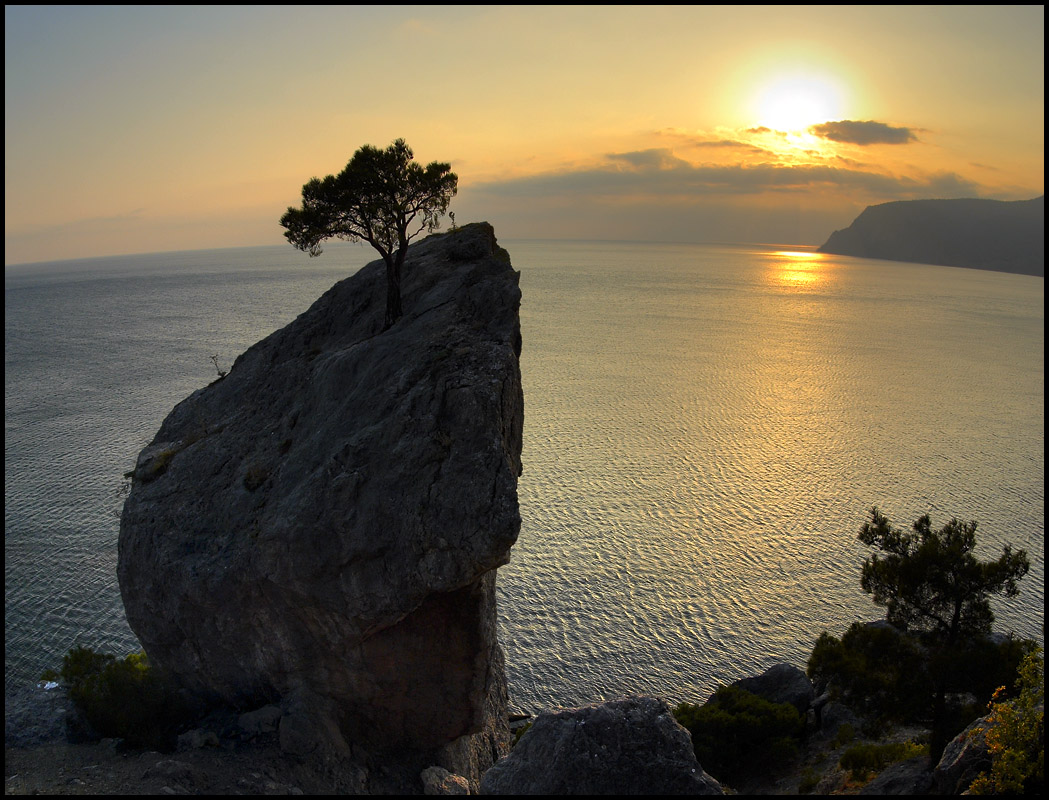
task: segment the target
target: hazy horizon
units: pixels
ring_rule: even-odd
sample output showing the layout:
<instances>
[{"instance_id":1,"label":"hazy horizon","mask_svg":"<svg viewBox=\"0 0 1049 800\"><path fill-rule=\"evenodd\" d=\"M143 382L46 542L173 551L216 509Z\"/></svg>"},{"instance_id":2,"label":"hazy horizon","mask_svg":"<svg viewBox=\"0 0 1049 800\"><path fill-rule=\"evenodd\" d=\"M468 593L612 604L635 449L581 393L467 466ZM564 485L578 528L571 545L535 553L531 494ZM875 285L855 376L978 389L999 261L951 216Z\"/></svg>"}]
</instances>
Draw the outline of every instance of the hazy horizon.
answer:
<instances>
[{"instance_id":1,"label":"hazy horizon","mask_svg":"<svg viewBox=\"0 0 1049 800\"><path fill-rule=\"evenodd\" d=\"M500 241L515 242L544 243L552 242L639 245L651 244L668 245L703 245L729 247L795 247L814 250L820 245L785 242L766 242L708 241L703 242L647 240L643 239L594 239L563 237L503 237L495 231ZM50 264L72 263L97 260L102 261L114 259L169 255L171 254L231 250L261 249L275 247L291 247L288 242L257 245L237 245L209 248L188 248L181 250L144 251L125 253L115 253L91 256L30 261L6 264L4 269L12 269ZM345 242L332 240L324 244L325 254L332 248L356 247L360 249L367 262L379 260L378 254L365 242ZM483 220L459 221L460 226L487 221ZM438 234L448 231L451 227L446 220ZM427 237L425 233L412 240L412 244ZM309 256L303 252L302 259L307 264ZM338 265L328 264L326 266L333 267Z\"/></svg>"},{"instance_id":2,"label":"hazy horizon","mask_svg":"<svg viewBox=\"0 0 1049 800\"><path fill-rule=\"evenodd\" d=\"M776 243L815 247L871 204L906 199L972 197L1022 201L1044 194L1044 8L1039 6L787 7L191 7L7 6L5 10L5 265L146 253L284 244L278 217L301 199L301 187L310 177L338 173L358 146L406 139L420 162L448 161L461 180L452 207L459 221L488 220L505 239Z\"/></svg>"}]
</instances>

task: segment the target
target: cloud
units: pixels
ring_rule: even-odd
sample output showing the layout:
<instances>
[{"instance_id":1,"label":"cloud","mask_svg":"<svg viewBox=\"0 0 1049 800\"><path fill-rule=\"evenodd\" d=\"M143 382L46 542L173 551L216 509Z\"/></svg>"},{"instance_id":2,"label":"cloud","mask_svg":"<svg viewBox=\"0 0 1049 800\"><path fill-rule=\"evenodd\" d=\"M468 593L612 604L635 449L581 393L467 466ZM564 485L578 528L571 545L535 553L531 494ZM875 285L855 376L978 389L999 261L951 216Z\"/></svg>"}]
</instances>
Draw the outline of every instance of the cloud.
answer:
<instances>
[{"instance_id":1,"label":"cloud","mask_svg":"<svg viewBox=\"0 0 1049 800\"><path fill-rule=\"evenodd\" d=\"M748 143L732 140L723 140L711 141L691 140L690 145L694 147L708 147L712 148L731 147L735 147L752 148L753 146Z\"/></svg>"},{"instance_id":2,"label":"cloud","mask_svg":"<svg viewBox=\"0 0 1049 800\"><path fill-rule=\"evenodd\" d=\"M781 164L772 162L735 165L691 164L663 148L608 154L605 163L591 168L548 173L475 185L474 190L506 197L587 197L600 199L649 197L681 200L716 195L755 195L773 192L819 192L839 190L885 199L904 199L924 197L971 197L980 195L980 186L955 173L940 173L917 177L895 176L849 166Z\"/></svg>"},{"instance_id":3,"label":"cloud","mask_svg":"<svg viewBox=\"0 0 1049 800\"><path fill-rule=\"evenodd\" d=\"M688 166L687 162L673 155L671 150L664 148L655 148L645 150L622 153L612 153L605 156L613 162L621 162L636 168L648 170L668 170Z\"/></svg>"},{"instance_id":4,"label":"cloud","mask_svg":"<svg viewBox=\"0 0 1049 800\"><path fill-rule=\"evenodd\" d=\"M855 144L863 146L877 144L905 144L918 140L912 129L905 127L894 127L884 123L873 121L862 121L842 120L812 126L808 129L810 133L832 141Z\"/></svg>"},{"instance_id":5,"label":"cloud","mask_svg":"<svg viewBox=\"0 0 1049 800\"><path fill-rule=\"evenodd\" d=\"M932 174L925 180L929 190L929 196L939 198L960 198L976 196L978 185L960 176L956 173L944 171Z\"/></svg>"},{"instance_id":6,"label":"cloud","mask_svg":"<svg viewBox=\"0 0 1049 800\"><path fill-rule=\"evenodd\" d=\"M866 163L838 154L834 154L833 159L842 163L851 168L862 168L868 165Z\"/></svg>"},{"instance_id":7,"label":"cloud","mask_svg":"<svg viewBox=\"0 0 1049 800\"><path fill-rule=\"evenodd\" d=\"M664 137L673 139L677 147L690 150L709 150L727 152L733 150L752 155L772 155L771 151L749 141L745 141L735 138L720 138L714 139L707 136L671 129L655 131L656 137ZM751 129L740 133L753 133L772 132L768 129Z\"/></svg>"}]
</instances>

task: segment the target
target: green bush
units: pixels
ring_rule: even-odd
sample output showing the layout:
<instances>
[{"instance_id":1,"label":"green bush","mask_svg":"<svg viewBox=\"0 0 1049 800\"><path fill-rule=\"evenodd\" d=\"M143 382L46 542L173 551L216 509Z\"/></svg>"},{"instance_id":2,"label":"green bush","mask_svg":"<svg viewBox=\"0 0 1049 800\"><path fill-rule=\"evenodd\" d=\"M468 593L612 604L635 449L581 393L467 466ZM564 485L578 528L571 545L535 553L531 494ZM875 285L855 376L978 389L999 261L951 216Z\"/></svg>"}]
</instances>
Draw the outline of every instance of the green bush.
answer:
<instances>
[{"instance_id":1,"label":"green bush","mask_svg":"<svg viewBox=\"0 0 1049 800\"><path fill-rule=\"evenodd\" d=\"M64 657L62 666L58 674L59 678L69 686L73 686L101 672L115 659L114 655L98 653L88 648L76 646Z\"/></svg>"},{"instance_id":2,"label":"green bush","mask_svg":"<svg viewBox=\"0 0 1049 800\"><path fill-rule=\"evenodd\" d=\"M854 623L840 640L824 632L817 641L808 661L807 674L820 688L829 687L850 707L869 721L867 733L875 734L891 722L911 720L927 712L933 687L926 665L926 657L917 643L912 639L887 626L875 626Z\"/></svg>"},{"instance_id":3,"label":"green bush","mask_svg":"<svg viewBox=\"0 0 1049 800\"><path fill-rule=\"evenodd\" d=\"M853 741L856 735L854 727L851 723L842 723L839 727L833 740L832 745L835 747L841 747Z\"/></svg>"},{"instance_id":4,"label":"green bush","mask_svg":"<svg viewBox=\"0 0 1049 800\"><path fill-rule=\"evenodd\" d=\"M1037 650L1037 645L1033 640L1015 638L1011 636L998 643L986 637L965 644L949 664L948 692L969 692L977 697L979 717L997 689L1002 686L1013 686L1020 674L1020 666L1026 657Z\"/></svg>"},{"instance_id":5,"label":"green bush","mask_svg":"<svg viewBox=\"0 0 1049 800\"><path fill-rule=\"evenodd\" d=\"M759 772L771 772L783 766L798 754L798 744L803 731L803 721L798 711L790 704L774 704L738 687L721 687L713 700L702 706L681 702L674 711L675 718L691 733L696 756L703 769L720 780L733 783Z\"/></svg>"},{"instance_id":6,"label":"green bush","mask_svg":"<svg viewBox=\"0 0 1049 800\"><path fill-rule=\"evenodd\" d=\"M182 699L174 685L156 670L151 668L144 653L131 654L121 660L77 645L66 655L58 675L68 688L70 699L92 729L101 737L122 738L128 746L170 750L174 748L179 730L193 717L190 705Z\"/></svg>"},{"instance_id":7,"label":"green bush","mask_svg":"<svg viewBox=\"0 0 1049 800\"><path fill-rule=\"evenodd\" d=\"M521 726L514 731L511 747L515 747L524 735L532 726L533 722L530 721Z\"/></svg>"},{"instance_id":8,"label":"green bush","mask_svg":"<svg viewBox=\"0 0 1049 800\"><path fill-rule=\"evenodd\" d=\"M928 747L911 742L896 742L884 744L862 744L851 747L844 752L838 762L841 767L850 771L850 779L855 780L864 780L872 773L879 772L890 764L919 756L928 754Z\"/></svg>"},{"instance_id":9,"label":"green bush","mask_svg":"<svg viewBox=\"0 0 1049 800\"><path fill-rule=\"evenodd\" d=\"M808 794L815 790L823 776L811 767L806 767L802 774L801 778L799 782L798 791L798 795Z\"/></svg>"}]
</instances>

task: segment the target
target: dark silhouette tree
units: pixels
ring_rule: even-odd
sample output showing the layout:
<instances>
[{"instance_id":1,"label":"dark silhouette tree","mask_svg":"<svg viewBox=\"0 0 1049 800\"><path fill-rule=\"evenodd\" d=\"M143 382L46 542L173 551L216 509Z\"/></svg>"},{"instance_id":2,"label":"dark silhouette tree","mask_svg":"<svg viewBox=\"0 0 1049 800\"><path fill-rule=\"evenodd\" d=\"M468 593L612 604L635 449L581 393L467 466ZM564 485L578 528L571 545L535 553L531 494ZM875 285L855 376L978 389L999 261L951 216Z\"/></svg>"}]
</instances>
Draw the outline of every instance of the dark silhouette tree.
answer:
<instances>
[{"instance_id":1,"label":"dark silhouette tree","mask_svg":"<svg viewBox=\"0 0 1049 800\"><path fill-rule=\"evenodd\" d=\"M410 241L423 231L435 231L457 189L457 177L448 163L432 162L424 167L414 162L413 152L402 138L383 150L367 144L356 151L344 170L336 176L328 175L323 179L313 178L303 186L301 208L290 207L280 220L289 242L312 257L321 255L321 242L331 238L353 241L366 241L380 253L386 266L387 302L384 328L389 328L401 315L401 273Z\"/></svg>"},{"instance_id":2,"label":"dark silhouette tree","mask_svg":"<svg viewBox=\"0 0 1049 800\"><path fill-rule=\"evenodd\" d=\"M910 532L894 528L886 517L873 507L870 521L863 525L859 537L861 543L881 550L864 561L860 585L880 605L887 606L887 621L899 629L917 634L930 651L930 670L934 685L930 750L935 763L946 745L946 696L949 677L966 645L976 638L990 634L994 618L989 601L991 594L1012 597L1018 595L1017 581L1027 574L1030 566L1025 550L1014 552L1007 544L998 560L983 562L974 557L977 522L963 523L953 519L938 531L933 531L929 515L924 515L915 522Z\"/></svg>"}]
</instances>

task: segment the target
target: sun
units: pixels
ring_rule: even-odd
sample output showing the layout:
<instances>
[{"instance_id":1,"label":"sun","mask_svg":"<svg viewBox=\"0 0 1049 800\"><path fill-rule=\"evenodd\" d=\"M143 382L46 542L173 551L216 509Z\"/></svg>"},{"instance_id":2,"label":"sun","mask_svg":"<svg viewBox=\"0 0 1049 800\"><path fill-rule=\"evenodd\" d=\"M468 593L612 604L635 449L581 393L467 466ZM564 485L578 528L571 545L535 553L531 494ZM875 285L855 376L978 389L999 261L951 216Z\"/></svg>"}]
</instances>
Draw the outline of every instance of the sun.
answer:
<instances>
[{"instance_id":1,"label":"sun","mask_svg":"<svg viewBox=\"0 0 1049 800\"><path fill-rule=\"evenodd\" d=\"M840 86L832 79L817 75L797 74L775 78L760 90L756 102L758 124L778 131L791 132L803 132L813 125L842 118L843 101Z\"/></svg>"}]
</instances>

